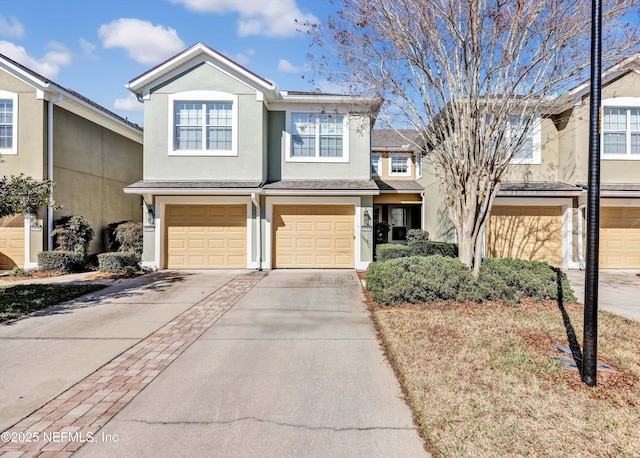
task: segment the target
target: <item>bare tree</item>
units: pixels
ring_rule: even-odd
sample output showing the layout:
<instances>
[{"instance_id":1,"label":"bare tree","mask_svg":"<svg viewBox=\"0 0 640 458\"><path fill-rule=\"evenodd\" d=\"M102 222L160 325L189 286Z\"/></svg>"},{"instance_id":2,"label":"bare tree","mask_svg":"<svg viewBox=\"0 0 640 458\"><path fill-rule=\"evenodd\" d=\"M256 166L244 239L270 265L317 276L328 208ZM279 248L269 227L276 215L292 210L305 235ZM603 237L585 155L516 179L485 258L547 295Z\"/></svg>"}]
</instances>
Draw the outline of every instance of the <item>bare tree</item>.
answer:
<instances>
[{"instance_id":1,"label":"bare tree","mask_svg":"<svg viewBox=\"0 0 640 458\"><path fill-rule=\"evenodd\" d=\"M457 232L460 259L478 275L484 229L501 180L509 163L527 147L527 133L557 99L557 95L581 81L590 59L589 46L592 2L582 0L342 0L339 11L324 24L307 24L307 30L322 47L322 53L310 57L319 72L333 82L345 83L355 92L382 97L386 104L381 113L388 117L382 121L390 125L411 126L420 132L422 146L426 146L426 158L439 178L451 221ZM638 48L637 27L622 20L635 4L636 0L608 1L604 11L606 63Z\"/></svg>"}]
</instances>

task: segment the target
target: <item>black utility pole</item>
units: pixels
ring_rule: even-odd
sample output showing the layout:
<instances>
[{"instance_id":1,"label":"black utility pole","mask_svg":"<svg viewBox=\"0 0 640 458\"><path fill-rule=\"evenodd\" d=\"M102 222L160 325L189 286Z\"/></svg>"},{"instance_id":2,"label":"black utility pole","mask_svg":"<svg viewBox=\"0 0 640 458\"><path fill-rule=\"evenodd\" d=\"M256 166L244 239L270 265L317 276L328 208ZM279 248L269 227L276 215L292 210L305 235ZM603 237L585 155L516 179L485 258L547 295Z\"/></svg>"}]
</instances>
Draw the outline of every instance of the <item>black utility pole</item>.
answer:
<instances>
[{"instance_id":1,"label":"black utility pole","mask_svg":"<svg viewBox=\"0 0 640 458\"><path fill-rule=\"evenodd\" d=\"M602 5L601 0L592 0L591 78L590 109L590 126L587 217L587 256L585 278L584 332L582 371L582 380L589 386L596 386L597 372L597 333L599 262L599 231L600 169L600 144L602 116L601 107L601 94L602 42L601 32L602 26Z\"/></svg>"}]
</instances>

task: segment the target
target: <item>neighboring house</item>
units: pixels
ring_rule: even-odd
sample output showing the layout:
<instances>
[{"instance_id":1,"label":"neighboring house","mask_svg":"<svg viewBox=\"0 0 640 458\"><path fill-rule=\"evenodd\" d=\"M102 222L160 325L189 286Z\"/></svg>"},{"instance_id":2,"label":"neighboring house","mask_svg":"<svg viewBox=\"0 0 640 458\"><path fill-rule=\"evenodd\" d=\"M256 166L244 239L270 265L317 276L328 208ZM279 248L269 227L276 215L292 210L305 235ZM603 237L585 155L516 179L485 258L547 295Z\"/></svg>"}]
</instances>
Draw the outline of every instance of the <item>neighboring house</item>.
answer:
<instances>
[{"instance_id":1,"label":"neighboring house","mask_svg":"<svg viewBox=\"0 0 640 458\"><path fill-rule=\"evenodd\" d=\"M380 195L373 197L374 211L374 222L382 221L390 225L388 234L381 234L375 243L406 243L407 231L411 229L419 229L423 227L423 212L424 188L416 181L422 177L422 162L421 150L417 146L418 132L413 130L373 129L372 134L371 163L371 173L380 191Z\"/></svg>"},{"instance_id":2,"label":"neighboring house","mask_svg":"<svg viewBox=\"0 0 640 458\"><path fill-rule=\"evenodd\" d=\"M373 256L373 220L374 200L381 193L370 172L370 126L380 102L372 98L284 91L202 43L198 43L129 82L128 88L144 102L144 178L126 188L124 192L143 195L145 223L143 265L150 269L219 268L366 268Z\"/></svg>"},{"instance_id":3,"label":"neighboring house","mask_svg":"<svg viewBox=\"0 0 640 458\"><path fill-rule=\"evenodd\" d=\"M547 261L551 264L566 269L583 267L586 250L586 212L589 142L589 84L584 84L557 98L554 110L536 115L526 143L506 175L494 204L485 237L485 255L491 257L514 257ZM640 57L635 56L603 72L602 102L603 110L601 165L600 236L600 267L605 268L640 269ZM420 182L428 190L425 208L425 226L435 240L455 240L434 174L427 170Z\"/></svg>"},{"instance_id":4,"label":"neighboring house","mask_svg":"<svg viewBox=\"0 0 640 458\"><path fill-rule=\"evenodd\" d=\"M36 215L20 215L0 220L0 270L17 267L36 268L38 252L52 248L51 233L54 219L64 215L80 214L90 221L97 235L89 250L93 252L100 251L103 246L102 235L104 227L109 223L122 220L140 220L140 197L123 194L122 187L142 177L142 129L82 96L53 82L5 56L0 55L0 173L5 176L23 174L38 180L51 179L55 182L54 199L63 208L55 211L43 209Z\"/></svg>"}]
</instances>

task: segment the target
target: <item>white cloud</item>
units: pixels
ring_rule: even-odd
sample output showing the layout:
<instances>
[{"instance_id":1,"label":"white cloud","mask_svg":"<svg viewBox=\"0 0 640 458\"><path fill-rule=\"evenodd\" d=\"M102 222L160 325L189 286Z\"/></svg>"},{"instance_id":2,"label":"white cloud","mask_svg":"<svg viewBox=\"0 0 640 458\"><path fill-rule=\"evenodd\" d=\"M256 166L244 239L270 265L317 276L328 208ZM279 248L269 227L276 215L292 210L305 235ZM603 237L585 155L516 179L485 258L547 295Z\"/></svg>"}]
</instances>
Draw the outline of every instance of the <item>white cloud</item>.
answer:
<instances>
[{"instance_id":1,"label":"white cloud","mask_svg":"<svg viewBox=\"0 0 640 458\"><path fill-rule=\"evenodd\" d=\"M96 45L83 38L80 38L79 43L81 48L82 48L86 55L93 56L94 50L95 52Z\"/></svg>"},{"instance_id":2,"label":"white cloud","mask_svg":"<svg viewBox=\"0 0 640 458\"><path fill-rule=\"evenodd\" d=\"M242 53L240 53L236 54L233 58L233 60L241 65L246 66L250 61L250 57L254 55L255 51L254 49L248 49L248 50Z\"/></svg>"},{"instance_id":3,"label":"white cloud","mask_svg":"<svg viewBox=\"0 0 640 458\"><path fill-rule=\"evenodd\" d=\"M100 26L98 33L104 48L124 48L127 52L128 56L139 63L147 65L155 65L183 50L185 46L184 42L179 38L176 30L158 25L154 26L151 22L130 18L122 18Z\"/></svg>"},{"instance_id":4,"label":"white cloud","mask_svg":"<svg viewBox=\"0 0 640 458\"><path fill-rule=\"evenodd\" d=\"M2 40L0 43L0 53L5 55L34 71L48 78L55 79L62 67L72 65L71 53L64 45L54 42L49 43L46 48L47 50L46 54L40 59L30 56L24 47L16 45L10 42Z\"/></svg>"},{"instance_id":5,"label":"white cloud","mask_svg":"<svg viewBox=\"0 0 640 458\"><path fill-rule=\"evenodd\" d=\"M7 37L14 38L22 38L24 35L24 27L15 17L11 17L9 22L5 17L0 14L0 35Z\"/></svg>"},{"instance_id":6,"label":"white cloud","mask_svg":"<svg viewBox=\"0 0 640 458\"><path fill-rule=\"evenodd\" d=\"M137 98L134 94L130 94L125 98L116 98L114 102L114 109L117 110L132 112L143 112L143 103L139 102Z\"/></svg>"},{"instance_id":7,"label":"white cloud","mask_svg":"<svg viewBox=\"0 0 640 458\"><path fill-rule=\"evenodd\" d=\"M305 71L309 68L306 66L294 66L292 63L285 59L280 59L278 65L278 71L286 73L300 73Z\"/></svg>"},{"instance_id":8,"label":"white cloud","mask_svg":"<svg viewBox=\"0 0 640 458\"><path fill-rule=\"evenodd\" d=\"M302 12L298 7L295 0L172 0L172 3L184 5L188 9L202 13L212 13L219 14L236 13L240 15L237 31L239 36L260 35L275 37L286 37L294 35L299 27L296 23L296 19L299 23L310 22L318 22L318 18L311 14Z\"/></svg>"}]
</instances>

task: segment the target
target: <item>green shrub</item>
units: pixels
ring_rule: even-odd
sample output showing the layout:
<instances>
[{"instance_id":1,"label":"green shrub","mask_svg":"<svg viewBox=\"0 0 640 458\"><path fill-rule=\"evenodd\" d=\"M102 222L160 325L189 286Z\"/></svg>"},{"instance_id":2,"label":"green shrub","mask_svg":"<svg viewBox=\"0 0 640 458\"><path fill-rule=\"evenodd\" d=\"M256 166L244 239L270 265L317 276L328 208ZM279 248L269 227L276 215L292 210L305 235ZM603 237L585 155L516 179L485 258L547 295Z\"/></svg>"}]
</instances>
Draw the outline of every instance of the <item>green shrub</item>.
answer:
<instances>
[{"instance_id":1,"label":"green shrub","mask_svg":"<svg viewBox=\"0 0 640 458\"><path fill-rule=\"evenodd\" d=\"M79 215L71 215L62 217L55 222L55 228L52 232L57 251L72 251L83 258L87 258L89 245L95 234L93 229L88 221L83 217Z\"/></svg>"},{"instance_id":2,"label":"green shrub","mask_svg":"<svg viewBox=\"0 0 640 458\"><path fill-rule=\"evenodd\" d=\"M483 297L477 281L466 266L457 259L437 255L425 257L416 256L394 259L384 262L372 263L366 274L367 288L371 291L373 299L381 304L394 305L405 302L412 303L434 302L450 300L462 301L467 300L481 302Z\"/></svg>"},{"instance_id":3,"label":"green shrub","mask_svg":"<svg viewBox=\"0 0 640 458\"><path fill-rule=\"evenodd\" d=\"M99 254L98 257L99 270L103 272L118 273L122 272L125 267L130 266L136 267L138 256L132 252L109 252Z\"/></svg>"},{"instance_id":4,"label":"green shrub","mask_svg":"<svg viewBox=\"0 0 640 458\"><path fill-rule=\"evenodd\" d=\"M577 300L565 275L560 269L552 267L544 262L507 258L501 259L485 258L480 269L479 281L488 299L499 299L511 302L518 302L523 298L530 298L536 300L557 300L561 298L564 302L573 302Z\"/></svg>"},{"instance_id":5,"label":"green shrub","mask_svg":"<svg viewBox=\"0 0 640 458\"><path fill-rule=\"evenodd\" d=\"M8 273L9 276L18 277L28 277L29 273L24 269L17 266L14 266Z\"/></svg>"},{"instance_id":6,"label":"green shrub","mask_svg":"<svg viewBox=\"0 0 640 458\"><path fill-rule=\"evenodd\" d=\"M110 252L134 252L142 256L143 246L143 226L141 222L125 221L108 224L106 229L107 247Z\"/></svg>"},{"instance_id":7,"label":"green shrub","mask_svg":"<svg viewBox=\"0 0 640 458\"><path fill-rule=\"evenodd\" d=\"M440 255L446 257L458 258L458 248L457 244L441 242L415 240L408 243L411 256L425 256Z\"/></svg>"},{"instance_id":8,"label":"green shrub","mask_svg":"<svg viewBox=\"0 0 640 458\"><path fill-rule=\"evenodd\" d=\"M83 258L78 253L71 251L64 251L60 250L58 251L47 251L38 253L38 258L39 270L44 271L68 273L81 270L83 263Z\"/></svg>"},{"instance_id":9,"label":"green shrub","mask_svg":"<svg viewBox=\"0 0 640 458\"><path fill-rule=\"evenodd\" d=\"M134 276L138 272L138 268L133 266L125 266L122 270L121 272L125 277L130 278Z\"/></svg>"},{"instance_id":10,"label":"green shrub","mask_svg":"<svg viewBox=\"0 0 640 458\"><path fill-rule=\"evenodd\" d=\"M410 250L407 245L393 244L381 244L376 247L376 258L378 262L382 262L388 260L410 256Z\"/></svg>"},{"instance_id":11,"label":"green shrub","mask_svg":"<svg viewBox=\"0 0 640 458\"><path fill-rule=\"evenodd\" d=\"M407 240L409 243L413 241L428 241L429 239L429 233L420 229L411 229L407 231Z\"/></svg>"}]
</instances>

